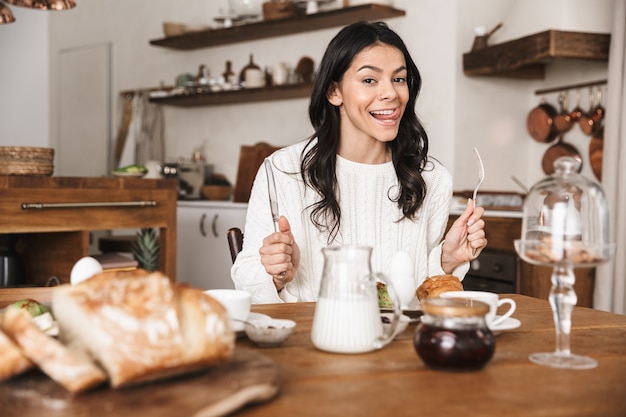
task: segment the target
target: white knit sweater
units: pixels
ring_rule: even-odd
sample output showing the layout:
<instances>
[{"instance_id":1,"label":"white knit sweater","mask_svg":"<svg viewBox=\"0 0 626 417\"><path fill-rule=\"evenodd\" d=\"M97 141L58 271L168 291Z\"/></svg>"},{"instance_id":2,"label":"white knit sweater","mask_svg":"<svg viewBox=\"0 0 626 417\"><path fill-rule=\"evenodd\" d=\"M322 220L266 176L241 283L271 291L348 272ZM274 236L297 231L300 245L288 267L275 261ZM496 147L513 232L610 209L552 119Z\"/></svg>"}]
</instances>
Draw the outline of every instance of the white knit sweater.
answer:
<instances>
[{"instance_id":1,"label":"white knit sweater","mask_svg":"<svg viewBox=\"0 0 626 417\"><path fill-rule=\"evenodd\" d=\"M398 221L402 216L402 212L390 198L397 195L398 183L392 162L376 165L356 163L337 156L336 174L340 193L341 222L340 231L333 245L367 245L373 248L371 261L373 272L387 273L390 268L389 262L395 253L402 250L408 252L415 266L414 276L416 288L427 277L444 273L441 264L441 242L447 223L452 193L452 183L450 174L439 162L431 158L427 168L422 174L426 182L427 190L426 198L415 219ZM317 300L323 265L323 257L321 249L327 246L327 236L321 234L311 222L309 206L318 200L319 196L304 184L299 172L301 154L307 142L302 142L276 151L271 157L277 190L279 212L289 220L292 232L301 252L300 266L295 277L279 294L274 286L272 278L265 270L260 261L259 249L264 238L274 231L269 207L267 181L265 169L262 164L254 181L248 207L243 248L232 268L231 275L236 287L252 293L252 303L273 303ZM453 272L462 279L468 268L465 264Z\"/></svg>"}]
</instances>

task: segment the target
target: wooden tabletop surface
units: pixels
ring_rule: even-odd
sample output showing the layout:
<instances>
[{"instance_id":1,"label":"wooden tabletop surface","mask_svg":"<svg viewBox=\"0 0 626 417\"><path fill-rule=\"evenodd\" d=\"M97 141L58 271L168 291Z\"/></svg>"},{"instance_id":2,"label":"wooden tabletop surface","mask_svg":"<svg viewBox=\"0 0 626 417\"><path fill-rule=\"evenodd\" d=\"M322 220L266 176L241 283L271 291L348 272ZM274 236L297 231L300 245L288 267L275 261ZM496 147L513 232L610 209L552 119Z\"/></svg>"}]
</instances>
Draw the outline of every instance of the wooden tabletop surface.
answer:
<instances>
[{"instance_id":1,"label":"wooden tabletop surface","mask_svg":"<svg viewBox=\"0 0 626 417\"><path fill-rule=\"evenodd\" d=\"M506 295L516 299L517 309L513 316L522 322L519 328L501 333L496 337L496 354L482 371L456 373L431 370L425 366L415 352L412 339L417 324L412 324L390 344L378 351L357 355L336 354L319 351L312 345L310 334L315 303L254 305L252 311L278 318L289 318L298 322L294 333L280 348L258 348L261 353L274 360L280 367L282 382L280 395L268 402L248 406L234 414L238 416L400 416L547 416L551 417L602 416L626 417L626 316L580 307L573 309L571 344L572 352L593 357L599 362L598 368L588 370L563 370L532 364L527 357L530 353L555 351L555 334L551 310L547 301L520 295ZM257 348L244 337L236 342L242 347Z\"/></svg>"}]
</instances>

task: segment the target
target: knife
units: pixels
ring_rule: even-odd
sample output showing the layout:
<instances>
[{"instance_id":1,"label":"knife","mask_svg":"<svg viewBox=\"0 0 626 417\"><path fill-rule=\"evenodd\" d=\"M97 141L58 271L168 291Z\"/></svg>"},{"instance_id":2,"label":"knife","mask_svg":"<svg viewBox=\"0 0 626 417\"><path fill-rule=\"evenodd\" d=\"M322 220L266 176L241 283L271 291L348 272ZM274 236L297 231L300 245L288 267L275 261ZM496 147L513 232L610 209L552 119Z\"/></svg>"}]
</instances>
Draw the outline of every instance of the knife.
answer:
<instances>
[{"instance_id":1,"label":"knife","mask_svg":"<svg viewBox=\"0 0 626 417\"><path fill-rule=\"evenodd\" d=\"M276 186L273 173L271 161L266 158L264 162L267 177L269 201L271 213L274 225L274 230L277 231L279 230L278 225L279 216L278 207L277 197Z\"/></svg>"}]
</instances>

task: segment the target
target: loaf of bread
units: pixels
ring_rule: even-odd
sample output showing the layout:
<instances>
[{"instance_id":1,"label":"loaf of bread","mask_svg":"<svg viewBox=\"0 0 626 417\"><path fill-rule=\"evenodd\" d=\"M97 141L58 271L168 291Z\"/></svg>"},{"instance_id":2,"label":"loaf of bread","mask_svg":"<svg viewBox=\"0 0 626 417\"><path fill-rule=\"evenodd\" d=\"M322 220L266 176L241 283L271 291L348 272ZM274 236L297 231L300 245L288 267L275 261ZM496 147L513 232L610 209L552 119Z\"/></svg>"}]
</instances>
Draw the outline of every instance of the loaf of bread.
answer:
<instances>
[{"instance_id":1,"label":"loaf of bread","mask_svg":"<svg viewBox=\"0 0 626 417\"><path fill-rule=\"evenodd\" d=\"M440 275L427 278L417 289L416 294L419 300L421 301L428 298L438 297L441 293L449 291L460 291L464 290L463 286L459 278L451 274L447 274L443 275Z\"/></svg>"},{"instance_id":2,"label":"loaf of bread","mask_svg":"<svg viewBox=\"0 0 626 417\"><path fill-rule=\"evenodd\" d=\"M19 346L12 341L1 329L0 332L0 382L22 373L34 366L33 362L27 358Z\"/></svg>"},{"instance_id":3,"label":"loaf of bread","mask_svg":"<svg viewBox=\"0 0 626 417\"><path fill-rule=\"evenodd\" d=\"M87 390L104 382L107 378L104 372L88 357L80 350L74 350L52 337L44 333L32 320L31 316L26 310L11 306L6 311L2 320L2 329L19 347L25 356L37 364L42 371L70 392L75 393Z\"/></svg>"},{"instance_id":4,"label":"loaf of bread","mask_svg":"<svg viewBox=\"0 0 626 417\"><path fill-rule=\"evenodd\" d=\"M165 276L158 272L150 273L140 269L132 271L105 271L79 284L57 286L53 291L52 303L53 313L60 326L60 336L65 343L72 346L79 346L107 373L112 387L117 388L187 373L228 361L234 353L235 337L227 312L222 305L199 289L173 283Z\"/></svg>"}]
</instances>

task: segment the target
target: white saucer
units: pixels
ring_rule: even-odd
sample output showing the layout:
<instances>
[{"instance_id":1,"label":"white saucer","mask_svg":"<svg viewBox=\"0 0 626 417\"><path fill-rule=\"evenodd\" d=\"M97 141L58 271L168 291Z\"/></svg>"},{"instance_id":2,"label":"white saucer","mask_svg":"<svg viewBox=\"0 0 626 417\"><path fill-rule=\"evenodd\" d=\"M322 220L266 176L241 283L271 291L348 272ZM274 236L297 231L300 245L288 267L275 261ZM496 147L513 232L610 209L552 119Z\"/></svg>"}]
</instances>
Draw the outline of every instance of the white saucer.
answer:
<instances>
[{"instance_id":1,"label":"white saucer","mask_svg":"<svg viewBox=\"0 0 626 417\"><path fill-rule=\"evenodd\" d=\"M407 316L403 314L399 316L399 321L397 325L396 330L393 337L394 338L406 330L411 319ZM385 317L390 321L393 317L393 313L381 313L381 316ZM389 326L391 324L383 323L383 327Z\"/></svg>"},{"instance_id":2,"label":"white saucer","mask_svg":"<svg viewBox=\"0 0 626 417\"><path fill-rule=\"evenodd\" d=\"M271 317L267 315L259 313L250 312L248 318L247 316L247 321L251 321L264 320L271 319ZM232 324L233 330L238 333L243 332L245 327L245 323L237 321L233 321Z\"/></svg>"},{"instance_id":3,"label":"white saucer","mask_svg":"<svg viewBox=\"0 0 626 417\"><path fill-rule=\"evenodd\" d=\"M490 326L490 329L494 332L499 332L508 330L512 330L517 328L520 327L521 323L519 320L511 317L509 317L502 322L494 326ZM496 319L500 317L501 316L496 316Z\"/></svg>"},{"instance_id":4,"label":"white saucer","mask_svg":"<svg viewBox=\"0 0 626 417\"><path fill-rule=\"evenodd\" d=\"M144 177L147 173L131 172L114 172L113 170L112 175L115 177L120 177L125 178L123 177L130 178L140 178Z\"/></svg>"}]
</instances>

